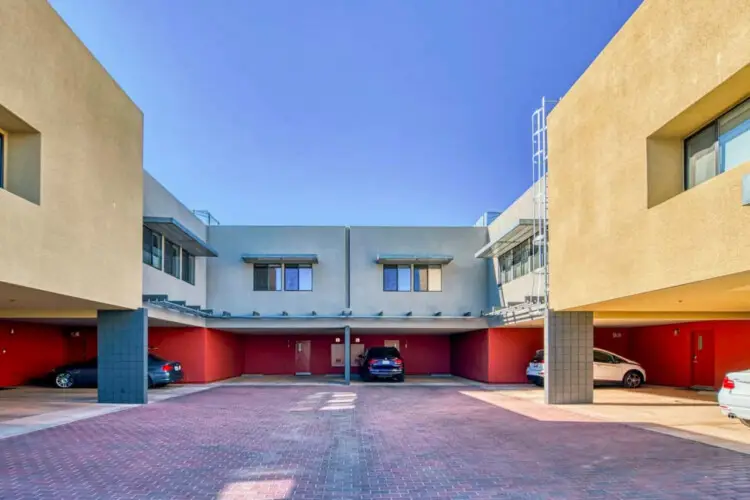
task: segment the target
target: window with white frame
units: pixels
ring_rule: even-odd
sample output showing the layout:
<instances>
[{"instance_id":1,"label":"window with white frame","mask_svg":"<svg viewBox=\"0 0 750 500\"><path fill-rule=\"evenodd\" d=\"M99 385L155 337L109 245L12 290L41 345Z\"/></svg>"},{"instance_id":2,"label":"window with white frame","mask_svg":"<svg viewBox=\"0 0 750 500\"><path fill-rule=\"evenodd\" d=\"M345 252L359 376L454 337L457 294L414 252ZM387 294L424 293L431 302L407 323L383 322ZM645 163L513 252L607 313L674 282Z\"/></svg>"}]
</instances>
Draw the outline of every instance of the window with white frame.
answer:
<instances>
[{"instance_id":1,"label":"window with white frame","mask_svg":"<svg viewBox=\"0 0 750 500\"><path fill-rule=\"evenodd\" d=\"M684 140L685 158L685 189L692 188L724 172L750 161L750 98L730 110L688 138Z\"/></svg>"},{"instance_id":2,"label":"window with white frame","mask_svg":"<svg viewBox=\"0 0 750 500\"><path fill-rule=\"evenodd\" d=\"M413 288L415 292L437 292L442 291L442 265L414 265L413 274Z\"/></svg>"}]
</instances>

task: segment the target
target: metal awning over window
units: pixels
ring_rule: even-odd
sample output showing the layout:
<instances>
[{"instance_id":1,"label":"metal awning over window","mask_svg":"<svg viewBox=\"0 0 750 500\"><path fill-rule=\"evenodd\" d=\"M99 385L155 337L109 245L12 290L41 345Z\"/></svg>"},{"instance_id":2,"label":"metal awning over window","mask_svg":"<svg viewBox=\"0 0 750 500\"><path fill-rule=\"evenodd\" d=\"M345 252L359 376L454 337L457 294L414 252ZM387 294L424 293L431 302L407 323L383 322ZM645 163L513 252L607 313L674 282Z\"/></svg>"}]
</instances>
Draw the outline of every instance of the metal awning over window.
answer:
<instances>
[{"instance_id":1,"label":"metal awning over window","mask_svg":"<svg viewBox=\"0 0 750 500\"><path fill-rule=\"evenodd\" d=\"M192 255L202 257L218 257L217 251L175 219L170 217L163 217L145 216L142 223L148 228L163 235L167 239L180 246Z\"/></svg>"},{"instance_id":2,"label":"metal awning over window","mask_svg":"<svg viewBox=\"0 0 750 500\"><path fill-rule=\"evenodd\" d=\"M452 262L454 256L444 255L430 255L432 254L418 255L390 254L381 254L383 255L378 255L375 262L378 264L389 264L393 265L406 264L439 264L444 265Z\"/></svg>"},{"instance_id":3,"label":"metal awning over window","mask_svg":"<svg viewBox=\"0 0 750 500\"><path fill-rule=\"evenodd\" d=\"M317 254L242 254L241 259L246 263L269 264L279 264L283 263L288 264L318 264L318 258Z\"/></svg>"},{"instance_id":4,"label":"metal awning over window","mask_svg":"<svg viewBox=\"0 0 750 500\"><path fill-rule=\"evenodd\" d=\"M499 257L514 247L522 243L533 235L534 229L534 219L520 219L516 224L500 237L484 246L474 254L476 258L488 258Z\"/></svg>"}]
</instances>

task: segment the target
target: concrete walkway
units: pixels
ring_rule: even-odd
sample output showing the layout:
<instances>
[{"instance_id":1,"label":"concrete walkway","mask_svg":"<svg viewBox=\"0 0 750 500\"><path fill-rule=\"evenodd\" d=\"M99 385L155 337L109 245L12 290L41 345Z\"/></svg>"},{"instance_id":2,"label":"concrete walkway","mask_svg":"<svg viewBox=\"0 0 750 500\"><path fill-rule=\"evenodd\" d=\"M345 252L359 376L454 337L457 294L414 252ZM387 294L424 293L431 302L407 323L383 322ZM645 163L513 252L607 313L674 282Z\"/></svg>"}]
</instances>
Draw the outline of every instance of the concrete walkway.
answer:
<instances>
[{"instance_id":1,"label":"concrete walkway","mask_svg":"<svg viewBox=\"0 0 750 500\"><path fill-rule=\"evenodd\" d=\"M120 411L141 405L109 404L98 404L96 389L61 389L37 387L19 387L0 391L0 440L86 419ZM185 385L149 390L149 404L158 402L206 390L215 386L212 384L204 385Z\"/></svg>"},{"instance_id":2,"label":"concrete walkway","mask_svg":"<svg viewBox=\"0 0 750 500\"><path fill-rule=\"evenodd\" d=\"M647 430L744 453L750 455L750 429L738 422L722 415L718 407L715 394L665 387L644 387L634 390L615 388L599 388L594 391L594 403L586 405L544 405L543 389L520 386L510 390L505 389L476 391L465 391L464 394L534 419L545 421L592 422L607 422L620 423Z\"/></svg>"}]
</instances>

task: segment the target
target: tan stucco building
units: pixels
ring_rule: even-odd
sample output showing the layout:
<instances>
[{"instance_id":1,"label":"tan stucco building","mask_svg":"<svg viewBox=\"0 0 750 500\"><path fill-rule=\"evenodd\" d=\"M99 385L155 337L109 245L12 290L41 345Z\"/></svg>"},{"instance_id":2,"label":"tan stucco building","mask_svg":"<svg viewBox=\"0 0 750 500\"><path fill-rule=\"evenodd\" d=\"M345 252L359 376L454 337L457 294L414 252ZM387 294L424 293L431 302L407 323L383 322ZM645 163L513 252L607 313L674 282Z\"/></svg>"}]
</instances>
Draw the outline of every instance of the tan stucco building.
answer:
<instances>
[{"instance_id":1,"label":"tan stucco building","mask_svg":"<svg viewBox=\"0 0 750 500\"><path fill-rule=\"evenodd\" d=\"M585 322L601 318L622 320L626 324L750 317L750 209L743 200L743 180L750 171L750 24L750 3L725 0L699 2L652 0L643 3L549 115L550 305L554 315L565 316L564 311L586 312ZM581 348L590 351L591 333L581 336ZM572 389L571 399L591 397ZM566 380L565 387L576 387L577 377Z\"/></svg>"}]
</instances>

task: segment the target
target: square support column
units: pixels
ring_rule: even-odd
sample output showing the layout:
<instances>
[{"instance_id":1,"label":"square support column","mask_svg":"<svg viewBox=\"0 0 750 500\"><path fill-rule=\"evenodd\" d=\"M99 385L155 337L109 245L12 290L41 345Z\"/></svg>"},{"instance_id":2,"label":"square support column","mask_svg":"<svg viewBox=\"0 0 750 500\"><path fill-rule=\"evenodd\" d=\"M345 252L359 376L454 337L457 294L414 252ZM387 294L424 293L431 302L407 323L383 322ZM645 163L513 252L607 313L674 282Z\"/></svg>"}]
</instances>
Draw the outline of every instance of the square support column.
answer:
<instances>
[{"instance_id":1,"label":"square support column","mask_svg":"<svg viewBox=\"0 0 750 500\"><path fill-rule=\"evenodd\" d=\"M98 358L98 403L143 404L148 403L147 384L147 354L148 316L146 308L133 311L98 311L97 328Z\"/></svg>"},{"instance_id":2,"label":"square support column","mask_svg":"<svg viewBox=\"0 0 750 500\"><path fill-rule=\"evenodd\" d=\"M344 330L344 346L345 350L344 357L344 362L345 366L344 375L345 382L348 386L350 384L351 376L351 336L350 327L346 326Z\"/></svg>"},{"instance_id":3,"label":"square support column","mask_svg":"<svg viewBox=\"0 0 750 500\"><path fill-rule=\"evenodd\" d=\"M548 309L545 314L544 343L545 404L580 404L593 403L593 358L594 336L592 312L557 312Z\"/></svg>"}]
</instances>

